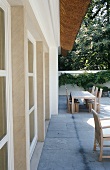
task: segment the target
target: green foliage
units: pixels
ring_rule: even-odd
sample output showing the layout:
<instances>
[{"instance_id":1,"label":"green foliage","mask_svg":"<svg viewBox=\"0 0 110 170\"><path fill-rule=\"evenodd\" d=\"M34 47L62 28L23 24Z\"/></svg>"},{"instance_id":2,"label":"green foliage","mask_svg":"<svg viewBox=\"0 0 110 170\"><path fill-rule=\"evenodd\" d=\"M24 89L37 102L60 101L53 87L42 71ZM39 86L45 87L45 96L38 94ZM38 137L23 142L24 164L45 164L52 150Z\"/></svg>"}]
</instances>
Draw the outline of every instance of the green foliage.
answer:
<instances>
[{"instance_id":1,"label":"green foliage","mask_svg":"<svg viewBox=\"0 0 110 170\"><path fill-rule=\"evenodd\" d=\"M68 70L72 70L73 69L72 64L73 66L73 57L72 52L68 52L68 55L65 57L61 55L58 56L58 70L63 71Z\"/></svg>"},{"instance_id":2,"label":"green foliage","mask_svg":"<svg viewBox=\"0 0 110 170\"><path fill-rule=\"evenodd\" d=\"M104 86L103 88L102 86L103 92L107 92L108 91L108 87L106 86Z\"/></svg>"},{"instance_id":3,"label":"green foliage","mask_svg":"<svg viewBox=\"0 0 110 170\"><path fill-rule=\"evenodd\" d=\"M110 81L110 70L106 71L102 71L97 73L83 73L76 76L72 76L71 74L61 74L59 77L59 86L67 84L70 84L75 85L75 84L80 87L83 87L85 89L94 85L106 83L106 82Z\"/></svg>"},{"instance_id":4,"label":"green foliage","mask_svg":"<svg viewBox=\"0 0 110 170\"><path fill-rule=\"evenodd\" d=\"M94 84L93 82L89 82L86 86L86 88L91 88L95 85Z\"/></svg>"},{"instance_id":5,"label":"green foliage","mask_svg":"<svg viewBox=\"0 0 110 170\"><path fill-rule=\"evenodd\" d=\"M75 80L74 82L75 78L76 77L74 77L70 74L63 73L65 74L61 74L59 77L59 86L67 84L71 84L74 85L74 84Z\"/></svg>"},{"instance_id":6,"label":"green foliage","mask_svg":"<svg viewBox=\"0 0 110 170\"><path fill-rule=\"evenodd\" d=\"M95 85L98 87L98 91L100 91L100 89L103 89L103 92L105 92L109 91L109 88L106 86Z\"/></svg>"},{"instance_id":7,"label":"green foliage","mask_svg":"<svg viewBox=\"0 0 110 170\"><path fill-rule=\"evenodd\" d=\"M76 38L76 40L74 44L74 48L68 54L67 58L62 56L63 57L59 57L59 70L110 70L110 0L92 0L91 3L91 4L85 17L82 24L79 32ZM60 61L61 59L61 63Z\"/></svg>"},{"instance_id":8,"label":"green foliage","mask_svg":"<svg viewBox=\"0 0 110 170\"><path fill-rule=\"evenodd\" d=\"M109 13L110 9L110 1L106 0L92 0L92 2L85 18L82 24L79 32L76 39L75 43L75 49L73 49L76 54L76 56L77 58L75 63L73 63L73 66L75 69L77 64L79 68L79 69L92 70L105 70L110 69L110 25L110 17ZM78 63L79 61L79 65Z\"/></svg>"}]
</instances>

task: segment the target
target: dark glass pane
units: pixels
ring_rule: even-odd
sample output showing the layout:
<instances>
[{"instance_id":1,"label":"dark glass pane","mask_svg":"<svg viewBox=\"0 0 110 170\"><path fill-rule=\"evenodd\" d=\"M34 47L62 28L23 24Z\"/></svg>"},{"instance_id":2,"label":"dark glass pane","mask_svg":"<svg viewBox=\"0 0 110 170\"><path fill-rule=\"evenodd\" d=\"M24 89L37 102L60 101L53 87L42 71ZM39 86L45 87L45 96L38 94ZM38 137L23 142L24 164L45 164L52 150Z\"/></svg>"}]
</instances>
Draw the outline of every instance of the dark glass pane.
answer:
<instances>
[{"instance_id":1,"label":"dark glass pane","mask_svg":"<svg viewBox=\"0 0 110 170\"><path fill-rule=\"evenodd\" d=\"M7 144L5 144L0 150L0 170L8 170L8 155L7 148Z\"/></svg>"},{"instance_id":2,"label":"dark glass pane","mask_svg":"<svg viewBox=\"0 0 110 170\"><path fill-rule=\"evenodd\" d=\"M29 119L30 123L30 145L33 139L35 134L34 125L34 110L31 114L30 112L30 118L29 116L30 121Z\"/></svg>"},{"instance_id":3,"label":"dark glass pane","mask_svg":"<svg viewBox=\"0 0 110 170\"><path fill-rule=\"evenodd\" d=\"M33 73L33 45L29 40L28 42L28 71L29 73Z\"/></svg>"},{"instance_id":4,"label":"dark glass pane","mask_svg":"<svg viewBox=\"0 0 110 170\"><path fill-rule=\"evenodd\" d=\"M0 70L4 70L5 68L5 21L4 16L4 12L0 7Z\"/></svg>"},{"instance_id":5,"label":"dark glass pane","mask_svg":"<svg viewBox=\"0 0 110 170\"><path fill-rule=\"evenodd\" d=\"M34 105L34 99L33 86L33 77L29 77L29 109L31 109Z\"/></svg>"},{"instance_id":6,"label":"dark glass pane","mask_svg":"<svg viewBox=\"0 0 110 170\"><path fill-rule=\"evenodd\" d=\"M6 78L4 77L0 77L0 140L5 136L7 132L7 128L6 115Z\"/></svg>"}]
</instances>

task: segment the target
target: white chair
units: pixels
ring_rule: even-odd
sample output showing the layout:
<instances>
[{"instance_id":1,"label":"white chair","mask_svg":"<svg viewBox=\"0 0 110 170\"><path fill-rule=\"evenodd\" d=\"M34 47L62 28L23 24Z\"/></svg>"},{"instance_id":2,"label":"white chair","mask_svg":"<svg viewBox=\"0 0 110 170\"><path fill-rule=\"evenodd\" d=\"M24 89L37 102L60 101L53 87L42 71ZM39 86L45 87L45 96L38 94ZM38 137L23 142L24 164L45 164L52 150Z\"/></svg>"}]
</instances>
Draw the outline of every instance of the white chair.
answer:
<instances>
[{"instance_id":1,"label":"white chair","mask_svg":"<svg viewBox=\"0 0 110 170\"><path fill-rule=\"evenodd\" d=\"M72 112L72 101L69 96L68 93L68 89L66 87L66 91L67 103L67 112Z\"/></svg>"},{"instance_id":2,"label":"white chair","mask_svg":"<svg viewBox=\"0 0 110 170\"><path fill-rule=\"evenodd\" d=\"M66 91L67 101L67 111L70 113L72 113L72 99L71 92L69 97L68 93L68 89L66 87ZM79 103L78 99L74 99L74 112L79 112Z\"/></svg>"},{"instance_id":3,"label":"white chair","mask_svg":"<svg viewBox=\"0 0 110 170\"><path fill-rule=\"evenodd\" d=\"M103 89L100 89L99 94L97 100L97 112L100 112L100 101L102 94Z\"/></svg>"},{"instance_id":4,"label":"white chair","mask_svg":"<svg viewBox=\"0 0 110 170\"><path fill-rule=\"evenodd\" d=\"M94 92L94 94L96 97L97 98L98 91L98 87L97 86Z\"/></svg>"},{"instance_id":5,"label":"white chair","mask_svg":"<svg viewBox=\"0 0 110 170\"><path fill-rule=\"evenodd\" d=\"M89 103L89 112L91 112L92 107L94 110L94 100L91 100L87 103ZM98 88L97 86L94 92L95 97L96 95L96 98L97 100ZM97 106L96 105L96 107L97 107Z\"/></svg>"},{"instance_id":6,"label":"white chair","mask_svg":"<svg viewBox=\"0 0 110 170\"><path fill-rule=\"evenodd\" d=\"M92 89L91 93L94 95L95 91L95 86L93 86Z\"/></svg>"},{"instance_id":7,"label":"white chair","mask_svg":"<svg viewBox=\"0 0 110 170\"><path fill-rule=\"evenodd\" d=\"M94 94L96 97L96 101L97 99L96 104L96 111L99 112L100 112L100 101L102 94L102 90L104 89L100 89L98 97L97 96L98 91L98 87L96 87L95 94ZM90 113L93 108L94 110L94 100L89 100L88 103L89 109L89 111Z\"/></svg>"},{"instance_id":8,"label":"white chair","mask_svg":"<svg viewBox=\"0 0 110 170\"><path fill-rule=\"evenodd\" d=\"M91 110L93 106L92 107L94 100L90 99L86 99L86 105L88 109L89 107L89 112L91 112ZM95 91L95 86L93 86L92 89L91 94L95 95L96 97L98 90L97 86Z\"/></svg>"},{"instance_id":9,"label":"white chair","mask_svg":"<svg viewBox=\"0 0 110 170\"><path fill-rule=\"evenodd\" d=\"M100 148L100 152L99 161L102 161L102 158L110 158L110 154L108 155L103 155L103 147L108 147L110 152L110 144L106 145L108 144L105 145L105 141L109 141L110 143L110 133L108 135L107 133L105 134L103 130L106 129L110 129L110 124L107 126L102 126L102 121L110 120L110 118L106 118L100 119L96 111L92 109L93 117L94 117L95 129L95 130L94 145L93 150L96 151L97 144ZM108 131L110 132L110 130Z\"/></svg>"}]
</instances>

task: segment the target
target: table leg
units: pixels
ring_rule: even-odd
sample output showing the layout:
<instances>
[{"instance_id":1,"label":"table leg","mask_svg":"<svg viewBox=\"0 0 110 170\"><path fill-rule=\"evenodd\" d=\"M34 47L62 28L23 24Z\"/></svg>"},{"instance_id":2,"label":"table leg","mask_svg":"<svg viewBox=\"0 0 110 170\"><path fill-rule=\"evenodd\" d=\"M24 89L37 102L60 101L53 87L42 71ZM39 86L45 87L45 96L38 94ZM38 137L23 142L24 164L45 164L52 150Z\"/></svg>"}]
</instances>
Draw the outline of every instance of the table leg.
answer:
<instances>
[{"instance_id":1,"label":"table leg","mask_svg":"<svg viewBox=\"0 0 110 170\"><path fill-rule=\"evenodd\" d=\"M96 111L97 110L96 105L96 98L95 96L94 103L94 110Z\"/></svg>"},{"instance_id":2,"label":"table leg","mask_svg":"<svg viewBox=\"0 0 110 170\"><path fill-rule=\"evenodd\" d=\"M75 107L74 102L74 97L72 97L72 115L75 111Z\"/></svg>"}]
</instances>

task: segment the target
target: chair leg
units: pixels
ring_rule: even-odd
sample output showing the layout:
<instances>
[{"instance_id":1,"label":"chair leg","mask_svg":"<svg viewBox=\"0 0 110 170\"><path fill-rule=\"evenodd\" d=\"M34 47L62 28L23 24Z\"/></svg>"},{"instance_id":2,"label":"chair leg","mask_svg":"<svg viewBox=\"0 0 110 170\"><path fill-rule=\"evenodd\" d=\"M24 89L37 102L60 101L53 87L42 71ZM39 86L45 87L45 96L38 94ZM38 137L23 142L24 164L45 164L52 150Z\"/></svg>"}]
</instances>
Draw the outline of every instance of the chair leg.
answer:
<instances>
[{"instance_id":1,"label":"chair leg","mask_svg":"<svg viewBox=\"0 0 110 170\"><path fill-rule=\"evenodd\" d=\"M93 102L92 106L93 110L95 108L95 104Z\"/></svg>"},{"instance_id":2,"label":"chair leg","mask_svg":"<svg viewBox=\"0 0 110 170\"><path fill-rule=\"evenodd\" d=\"M73 108L73 113L75 113L76 107L75 106L75 102L73 107L71 104L71 114L72 112L72 106Z\"/></svg>"},{"instance_id":3,"label":"chair leg","mask_svg":"<svg viewBox=\"0 0 110 170\"><path fill-rule=\"evenodd\" d=\"M79 103L75 103L75 112L79 112Z\"/></svg>"},{"instance_id":4,"label":"chair leg","mask_svg":"<svg viewBox=\"0 0 110 170\"><path fill-rule=\"evenodd\" d=\"M94 139L94 145L93 150L96 151L96 139Z\"/></svg>"},{"instance_id":5,"label":"chair leg","mask_svg":"<svg viewBox=\"0 0 110 170\"><path fill-rule=\"evenodd\" d=\"M67 112L70 112L70 109L68 99L67 102Z\"/></svg>"},{"instance_id":6,"label":"chair leg","mask_svg":"<svg viewBox=\"0 0 110 170\"><path fill-rule=\"evenodd\" d=\"M88 103L89 107L89 112L91 112L92 108L92 103Z\"/></svg>"},{"instance_id":7,"label":"chair leg","mask_svg":"<svg viewBox=\"0 0 110 170\"><path fill-rule=\"evenodd\" d=\"M100 112L100 104L97 104L97 112Z\"/></svg>"},{"instance_id":8,"label":"chair leg","mask_svg":"<svg viewBox=\"0 0 110 170\"><path fill-rule=\"evenodd\" d=\"M100 152L99 161L102 161L103 149L103 144L101 144L100 148Z\"/></svg>"},{"instance_id":9,"label":"chair leg","mask_svg":"<svg viewBox=\"0 0 110 170\"><path fill-rule=\"evenodd\" d=\"M68 111L70 114L71 107L70 109L70 104L68 102Z\"/></svg>"},{"instance_id":10,"label":"chair leg","mask_svg":"<svg viewBox=\"0 0 110 170\"><path fill-rule=\"evenodd\" d=\"M68 113L72 113L72 106L68 101L67 106L67 111Z\"/></svg>"},{"instance_id":11,"label":"chair leg","mask_svg":"<svg viewBox=\"0 0 110 170\"><path fill-rule=\"evenodd\" d=\"M88 108L89 107L88 104L88 99L85 99L86 107Z\"/></svg>"},{"instance_id":12,"label":"chair leg","mask_svg":"<svg viewBox=\"0 0 110 170\"><path fill-rule=\"evenodd\" d=\"M72 105L70 103L70 113L72 113Z\"/></svg>"}]
</instances>

